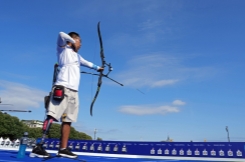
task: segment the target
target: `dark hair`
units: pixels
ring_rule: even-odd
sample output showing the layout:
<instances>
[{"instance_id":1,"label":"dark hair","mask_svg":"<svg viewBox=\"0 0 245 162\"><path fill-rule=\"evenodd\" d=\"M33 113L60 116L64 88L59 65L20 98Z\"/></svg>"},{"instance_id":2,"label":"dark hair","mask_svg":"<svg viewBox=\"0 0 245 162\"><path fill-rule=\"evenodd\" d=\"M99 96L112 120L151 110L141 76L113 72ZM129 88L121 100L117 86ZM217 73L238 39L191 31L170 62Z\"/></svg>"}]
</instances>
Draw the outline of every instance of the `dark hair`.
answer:
<instances>
[{"instance_id":1,"label":"dark hair","mask_svg":"<svg viewBox=\"0 0 245 162\"><path fill-rule=\"evenodd\" d=\"M78 33L74 32L70 32L68 35L73 38L78 37L80 37Z\"/></svg>"}]
</instances>

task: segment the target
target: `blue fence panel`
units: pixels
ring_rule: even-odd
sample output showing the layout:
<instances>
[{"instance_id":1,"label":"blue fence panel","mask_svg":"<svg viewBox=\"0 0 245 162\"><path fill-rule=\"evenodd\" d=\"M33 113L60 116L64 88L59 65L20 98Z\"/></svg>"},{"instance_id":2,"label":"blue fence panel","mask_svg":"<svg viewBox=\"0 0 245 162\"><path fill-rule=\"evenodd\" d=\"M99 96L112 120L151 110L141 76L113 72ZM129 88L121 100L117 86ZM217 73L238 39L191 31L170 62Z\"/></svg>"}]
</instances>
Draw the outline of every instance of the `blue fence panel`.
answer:
<instances>
[{"instance_id":1,"label":"blue fence panel","mask_svg":"<svg viewBox=\"0 0 245 162\"><path fill-rule=\"evenodd\" d=\"M136 155L159 156L168 156L189 157L201 157L224 158L245 158L245 142L149 142L127 141L107 141L85 140L69 140L68 146L72 151L81 152L99 153L110 154L119 154ZM58 139L45 139L44 147L50 150L57 150L60 143Z\"/></svg>"}]
</instances>

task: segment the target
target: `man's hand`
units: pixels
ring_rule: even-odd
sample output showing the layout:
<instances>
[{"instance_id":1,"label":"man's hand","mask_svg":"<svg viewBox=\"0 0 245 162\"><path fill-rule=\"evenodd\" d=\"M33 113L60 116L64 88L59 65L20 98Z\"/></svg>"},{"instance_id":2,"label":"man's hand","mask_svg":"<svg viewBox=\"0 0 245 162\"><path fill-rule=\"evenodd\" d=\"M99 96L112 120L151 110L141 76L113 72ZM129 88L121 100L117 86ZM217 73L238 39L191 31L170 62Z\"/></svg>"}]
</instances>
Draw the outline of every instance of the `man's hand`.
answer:
<instances>
[{"instance_id":1,"label":"man's hand","mask_svg":"<svg viewBox=\"0 0 245 162\"><path fill-rule=\"evenodd\" d=\"M100 68L96 71L101 72L105 69L104 68Z\"/></svg>"}]
</instances>

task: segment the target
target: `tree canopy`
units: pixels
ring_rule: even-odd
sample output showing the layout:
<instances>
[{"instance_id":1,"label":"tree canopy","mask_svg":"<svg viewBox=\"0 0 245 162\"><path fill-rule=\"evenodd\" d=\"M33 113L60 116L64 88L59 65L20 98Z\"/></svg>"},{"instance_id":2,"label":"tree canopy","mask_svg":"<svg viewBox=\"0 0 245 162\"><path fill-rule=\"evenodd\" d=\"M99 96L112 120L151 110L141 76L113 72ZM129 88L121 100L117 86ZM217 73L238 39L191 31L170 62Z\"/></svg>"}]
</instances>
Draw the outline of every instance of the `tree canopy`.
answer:
<instances>
[{"instance_id":1,"label":"tree canopy","mask_svg":"<svg viewBox=\"0 0 245 162\"><path fill-rule=\"evenodd\" d=\"M22 136L24 132L28 132L29 136L29 138L38 138L42 137L42 128L30 128L25 124L20 121L19 118L15 117L5 113L0 112L0 137L4 137L5 138L7 137L11 139L11 140L16 139L22 137ZM70 138L70 139L85 140L92 140L92 137L82 132L77 131L74 127L71 127ZM50 129L49 133L48 138L60 138L60 129L61 125L56 123L53 123Z\"/></svg>"}]
</instances>

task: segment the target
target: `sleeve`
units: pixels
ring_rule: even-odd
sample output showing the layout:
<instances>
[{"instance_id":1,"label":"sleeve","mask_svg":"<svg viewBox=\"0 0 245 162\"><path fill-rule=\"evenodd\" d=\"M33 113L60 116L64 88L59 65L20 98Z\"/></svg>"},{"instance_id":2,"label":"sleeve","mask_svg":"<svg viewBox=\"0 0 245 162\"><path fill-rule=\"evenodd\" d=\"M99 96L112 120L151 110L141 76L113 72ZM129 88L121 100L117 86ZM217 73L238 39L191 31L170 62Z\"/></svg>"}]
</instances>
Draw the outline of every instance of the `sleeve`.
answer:
<instances>
[{"instance_id":1,"label":"sleeve","mask_svg":"<svg viewBox=\"0 0 245 162\"><path fill-rule=\"evenodd\" d=\"M86 60L82 57L83 56L78 55L81 67L82 66L88 67L93 69L98 70L100 69L100 67L94 64L93 63Z\"/></svg>"},{"instance_id":2,"label":"sleeve","mask_svg":"<svg viewBox=\"0 0 245 162\"><path fill-rule=\"evenodd\" d=\"M66 45L67 41L72 43L76 43L74 42L76 41L67 34L63 32L60 32L58 36L57 42L57 46L61 47Z\"/></svg>"}]
</instances>

